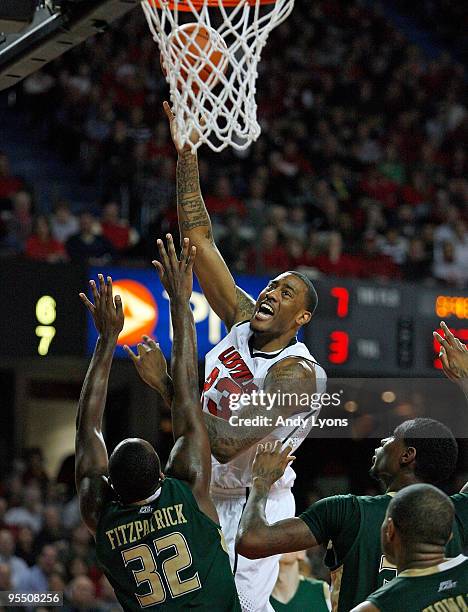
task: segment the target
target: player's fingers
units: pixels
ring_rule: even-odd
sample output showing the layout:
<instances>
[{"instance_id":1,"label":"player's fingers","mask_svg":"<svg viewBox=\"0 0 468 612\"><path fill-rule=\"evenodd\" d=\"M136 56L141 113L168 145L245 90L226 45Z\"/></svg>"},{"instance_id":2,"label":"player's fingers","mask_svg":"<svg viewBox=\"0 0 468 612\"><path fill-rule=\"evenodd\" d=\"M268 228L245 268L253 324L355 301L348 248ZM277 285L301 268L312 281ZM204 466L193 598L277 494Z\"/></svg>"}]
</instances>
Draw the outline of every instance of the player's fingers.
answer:
<instances>
[{"instance_id":1,"label":"player's fingers","mask_svg":"<svg viewBox=\"0 0 468 612\"><path fill-rule=\"evenodd\" d=\"M98 274L99 290L100 297L103 297L101 298L106 299L106 286L103 274Z\"/></svg>"},{"instance_id":2,"label":"player's fingers","mask_svg":"<svg viewBox=\"0 0 468 612\"><path fill-rule=\"evenodd\" d=\"M272 453L280 454L281 452L281 442L280 440L276 440L273 444L272 442Z\"/></svg>"},{"instance_id":3,"label":"player's fingers","mask_svg":"<svg viewBox=\"0 0 468 612\"><path fill-rule=\"evenodd\" d=\"M448 360L446 350L442 347L439 353L439 358L441 359L442 365L444 369L450 369Z\"/></svg>"},{"instance_id":4,"label":"player's fingers","mask_svg":"<svg viewBox=\"0 0 468 612\"><path fill-rule=\"evenodd\" d=\"M168 121L172 121L175 117L172 111L168 102L164 100L163 104L163 108L167 117L170 120Z\"/></svg>"},{"instance_id":5,"label":"player's fingers","mask_svg":"<svg viewBox=\"0 0 468 612\"><path fill-rule=\"evenodd\" d=\"M447 350L449 350L451 347L448 341L444 338L437 332L433 332L433 335L435 339L439 342L441 346L445 348Z\"/></svg>"},{"instance_id":6,"label":"player's fingers","mask_svg":"<svg viewBox=\"0 0 468 612\"><path fill-rule=\"evenodd\" d=\"M127 355L136 363L138 362L138 357L131 349L128 345L124 345L123 348Z\"/></svg>"},{"instance_id":7,"label":"player's fingers","mask_svg":"<svg viewBox=\"0 0 468 612\"><path fill-rule=\"evenodd\" d=\"M116 312L119 317L122 315L123 315L123 307L121 297L120 295L116 295L114 299Z\"/></svg>"},{"instance_id":8,"label":"player's fingers","mask_svg":"<svg viewBox=\"0 0 468 612\"><path fill-rule=\"evenodd\" d=\"M154 339L146 335L142 335L143 339L148 346L152 349L156 349L160 347L159 346Z\"/></svg>"},{"instance_id":9,"label":"player's fingers","mask_svg":"<svg viewBox=\"0 0 468 612\"><path fill-rule=\"evenodd\" d=\"M168 255L164 244L162 240L158 238L157 243L157 244L160 254L160 258L165 271L168 271L170 268L170 264Z\"/></svg>"},{"instance_id":10,"label":"player's fingers","mask_svg":"<svg viewBox=\"0 0 468 612\"><path fill-rule=\"evenodd\" d=\"M97 289L96 284L94 280L90 280L89 283L93 296L95 307L99 301L99 294Z\"/></svg>"},{"instance_id":11,"label":"player's fingers","mask_svg":"<svg viewBox=\"0 0 468 612\"><path fill-rule=\"evenodd\" d=\"M87 297L84 293L80 293L79 296L84 305L85 305L92 315L94 312L95 308L94 306Z\"/></svg>"},{"instance_id":12,"label":"player's fingers","mask_svg":"<svg viewBox=\"0 0 468 612\"><path fill-rule=\"evenodd\" d=\"M179 264L179 263L175 249L174 243L172 235L169 233L167 234L166 235L167 243L168 247L167 248L169 259L169 260L171 267L174 271L178 268Z\"/></svg>"},{"instance_id":13,"label":"player's fingers","mask_svg":"<svg viewBox=\"0 0 468 612\"><path fill-rule=\"evenodd\" d=\"M108 304L113 304L113 287L112 280L111 276L107 276L106 291L106 299Z\"/></svg>"},{"instance_id":14,"label":"player's fingers","mask_svg":"<svg viewBox=\"0 0 468 612\"><path fill-rule=\"evenodd\" d=\"M462 351L466 352L468 350L466 346L459 338L455 338L457 348L458 348Z\"/></svg>"},{"instance_id":15,"label":"player's fingers","mask_svg":"<svg viewBox=\"0 0 468 612\"><path fill-rule=\"evenodd\" d=\"M180 264L181 266L187 263L187 262L189 255L190 242L188 238L184 238L182 245L180 257Z\"/></svg>"},{"instance_id":16,"label":"player's fingers","mask_svg":"<svg viewBox=\"0 0 468 612\"><path fill-rule=\"evenodd\" d=\"M163 266L159 261L155 260L153 261L152 262L153 266L155 267L158 273L160 280L162 281L164 277L165 273L164 267Z\"/></svg>"},{"instance_id":17,"label":"player's fingers","mask_svg":"<svg viewBox=\"0 0 468 612\"><path fill-rule=\"evenodd\" d=\"M264 452L264 445L262 444L258 444L257 447L257 455L258 455Z\"/></svg>"},{"instance_id":18,"label":"player's fingers","mask_svg":"<svg viewBox=\"0 0 468 612\"><path fill-rule=\"evenodd\" d=\"M272 442L266 442L264 446L265 453L266 452L271 452L273 447L271 443Z\"/></svg>"},{"instance_id":19,"label":"player's fingers","mask_svg":"<svg viewBox=\"0 0 468 612\"><path fill-rule=\"evenodd\" d=\"M292 450L292 446L289 444L287 444L283 450L281 452L281 456L283 457L287 457ZM281 446L281 443L280 444Z\"/></svg>"},{"instance_id":20,"label":"player's fingers","mask_svg":"<svg viewBox=\"0 0 468 612\"><path fill-rule=\"evenodd\" d=\"M448 327L444 321L441 321L441 326L444 332L445 337L448 342L453 345L456 345L456 339L452 332L450 331Z\"/></svg>"},{"instance_id":21,"label":"player's fingers","mask_svg":"<svg viewBox=\"0 0 468 612\"><path fill-rule=\"evenodd\" d=\"M287 461L286 466L287 468L287 465L291 464L296 458L296 457L291 455L286 458Z\"/></svg>"},{"instance_id":22,"label":"player's fingers","mask_svg":"<svg viewBox=\"0 0 468 612\"><path fill-rule=\"evenodd\" d=\"M146 350L142 343L138 343L137 346L137 352L139 357L141 358L146 352Z\"/></svg>"},{"instance_id":23,"label":"player's fingers","mask_svg":"<svg viewBox=\"0 0 468 612\"><path fill-rule=\"evenodd\" d=\"M186 271L188 272L192 272L194 263L196 256L196 246L192 246L189 253L188 258L186 261Z\"/></svg>"}]
</instances>

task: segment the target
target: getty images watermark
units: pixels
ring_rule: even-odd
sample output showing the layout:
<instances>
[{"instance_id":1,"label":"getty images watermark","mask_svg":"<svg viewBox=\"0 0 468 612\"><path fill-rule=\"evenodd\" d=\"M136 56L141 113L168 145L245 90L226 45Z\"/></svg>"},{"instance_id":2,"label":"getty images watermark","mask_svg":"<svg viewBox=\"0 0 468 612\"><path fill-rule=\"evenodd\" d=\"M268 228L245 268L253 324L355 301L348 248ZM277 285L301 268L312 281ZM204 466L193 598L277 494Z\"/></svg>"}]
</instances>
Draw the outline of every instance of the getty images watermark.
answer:
<instances>
[{"instance_id":1,"label":"getty images watermark","mask_svg":"<svg viewBox=\"0 0 468 612\"><path fill-rule=\"evenodd\" d=\"M313 427L322 429L326 427L348 427L349 423L347 418L319 418L320 409L340 406L342 398L342 392L328 393L316 393L312 394L291 392L280 392L270 393L260 389L245 393L233 393L229 395L229 407L233 413L247 406L253 406L268 412L274 407L294 408L296 413L303 409L301 414L295 414L287 417L281 415L273 417L266 414L259 414L253 417L245 418L240 415L232 414L229 418L229 422L232 426L265 427Z\"/></svg>"}]
</instances>

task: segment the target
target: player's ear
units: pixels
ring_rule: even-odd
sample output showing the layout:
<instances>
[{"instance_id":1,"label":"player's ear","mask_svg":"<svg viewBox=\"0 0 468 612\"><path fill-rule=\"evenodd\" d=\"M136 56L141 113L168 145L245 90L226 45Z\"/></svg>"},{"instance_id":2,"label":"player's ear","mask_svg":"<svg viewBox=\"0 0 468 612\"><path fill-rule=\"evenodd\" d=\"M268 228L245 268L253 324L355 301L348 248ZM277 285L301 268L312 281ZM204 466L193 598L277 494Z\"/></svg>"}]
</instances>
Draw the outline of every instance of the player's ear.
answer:
<instances>
[{"instance_id":1,"label":"player's ear","mask_svg":"<svg viewBox=\"0 0 468 612\"><path fill-rule=\"evenodd\" d=\"M312 316L311 312L306 310L299 313L299 314L296 318L296 324L299 326L303 326L307 324L310 320Z\"/></svg>"},{"instance_id":2,"label":"player's ear","mask_svg":"<svg viewBox=\"0 0 468 612\"><path fill-rule=\"evenodd\" d=\"M412 463L416 460L416 449L413 447L407 447L402 454L400 458L400 464L406 466L410 465Z\"/></svg>"},{"instance_id":3,"label":"player's ear","mask_svg":"<svg viewBox=\"0 0 468 612\"><path fill-rule=\"evenodd\" d=\"M387 541L391 542L394 540L396 532L394 523L391 517L387 517L387 521L386 526L385 533L387 540Z\"/></svg>"}]
</instances>

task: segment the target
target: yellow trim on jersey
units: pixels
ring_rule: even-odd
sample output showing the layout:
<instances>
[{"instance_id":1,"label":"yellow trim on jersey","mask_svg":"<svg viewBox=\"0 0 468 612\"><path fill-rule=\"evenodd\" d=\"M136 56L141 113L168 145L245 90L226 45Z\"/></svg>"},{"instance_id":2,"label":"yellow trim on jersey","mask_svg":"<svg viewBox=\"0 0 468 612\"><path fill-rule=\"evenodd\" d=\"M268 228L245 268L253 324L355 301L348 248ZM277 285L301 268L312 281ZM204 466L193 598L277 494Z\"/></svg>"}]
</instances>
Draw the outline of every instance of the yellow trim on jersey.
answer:
<instances>
[{"instance_id":1,"label":"yellow trim on jersey","mask_svg":"<svg viewBox=\"0 0 468 612\"><path fill-rule=\"evenodd\" d=\"M341 566L330 572L331 576L331 582L332 584L330 593L331 595L332 612L337 612L338 610L339 599L340 593L341 583L343 572L343 564Z\"/></svg>"},{"instance_id":2,"label":"yellow trim on jersey","mask_svg":"<svg viewBox=\"0 0 468 612\"><path fill-rule=\"evenodd\" d=\"M455 567L468 560L468 558L461 554L454 558L446 560L443 563L426 568L412 569L404 570L398 574L398 577L417 577L431 575L439 573Z\"/></svg>"},{"instance_id":3,"label":"yellow trim on jersey","mask_svg":"<svg viewBox=\"0 0 468 612\"><path fill-rule=\"evenodd\" d=\"M324 597L328 610L331 611L331 603L330 588L327 582L324 581L322 584L324 593Z\"/></svg>"}]
</instances>

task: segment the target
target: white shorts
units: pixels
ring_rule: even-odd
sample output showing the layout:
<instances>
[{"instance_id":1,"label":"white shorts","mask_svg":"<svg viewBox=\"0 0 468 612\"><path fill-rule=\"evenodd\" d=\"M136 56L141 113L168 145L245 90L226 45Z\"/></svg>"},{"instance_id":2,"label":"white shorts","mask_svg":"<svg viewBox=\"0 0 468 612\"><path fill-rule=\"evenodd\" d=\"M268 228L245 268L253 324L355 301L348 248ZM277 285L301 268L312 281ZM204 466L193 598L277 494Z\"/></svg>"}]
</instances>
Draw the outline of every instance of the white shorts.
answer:
<instances>
[{"instance_id":1,"label":"white shorts","mask_svg":"<svg viewBox=\"0 0 468 612\"><path fill-rule=\"evenodd\" d=\"M211 488L211 496L216 507L221 525L228 548L232 568L235 573L235 580L241 606L243 612L269 612L274 610L269 603L269 598L278 577L280 554L256 560L250 560L240 555L235 555L235 541L238 527L246 500L246 490L240 489L225 489ZM270 523L295 516L295 500L290 488L271 492L266 505L266 517Z\"/></svg>"}]
</instances>

